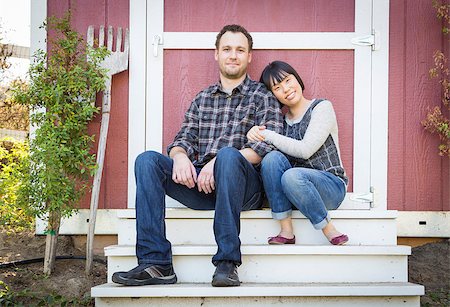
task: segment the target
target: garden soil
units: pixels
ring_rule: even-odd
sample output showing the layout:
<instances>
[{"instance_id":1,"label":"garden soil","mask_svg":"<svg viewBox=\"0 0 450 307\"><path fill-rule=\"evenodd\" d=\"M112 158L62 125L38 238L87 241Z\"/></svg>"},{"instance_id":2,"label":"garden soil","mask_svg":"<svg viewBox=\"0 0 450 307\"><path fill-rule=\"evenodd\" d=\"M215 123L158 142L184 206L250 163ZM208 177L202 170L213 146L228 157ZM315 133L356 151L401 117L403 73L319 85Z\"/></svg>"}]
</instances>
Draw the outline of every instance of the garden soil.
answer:
<instances>
[{"instance_id":1,"label":"garden soil","mask_svg":"<svg viewBox=\"0 0 450 307\"><path fill-rule=\"evenodd\" d=\"M39 263L20 265L9 268L0 268L0 279L15 293L22 293L25 289L31 293L38 293L55 297L59 295L69 299L75 299L85 305L93 305L93 300L89 300L90 288L106 282L106 259L101 258L94 262L93 275L85 276L85 260L57 260L54 273L50 276L42 274L43 264ZM409 258L409 281L421 284L425 286L427 294L421 298L422 306L449 306L450 284L450 239L435 243L429 243L412 249L412 254ZM4 263L13 261L43 257L45 248L45 237L27 233L9 234L0 231L0 262ZM59 236L58 241L58 255L84 256L86 252L75 248L71 236ZM24 298L24 304L28 303Z\"/></svg>"}]
</instances>

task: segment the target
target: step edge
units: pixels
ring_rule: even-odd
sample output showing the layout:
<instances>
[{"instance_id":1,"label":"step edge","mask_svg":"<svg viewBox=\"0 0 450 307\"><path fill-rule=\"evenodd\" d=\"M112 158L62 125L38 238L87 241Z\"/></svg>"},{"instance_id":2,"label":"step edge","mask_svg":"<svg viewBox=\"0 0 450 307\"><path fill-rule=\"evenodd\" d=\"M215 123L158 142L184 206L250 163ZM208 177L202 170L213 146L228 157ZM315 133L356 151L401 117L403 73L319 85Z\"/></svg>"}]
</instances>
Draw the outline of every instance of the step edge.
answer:
<instances>
[{"instance_id":1,"label":"step edge","mask_svg":"<svg viewBox=\"0 0 450 307\"><path fill-rule=\"evenodd\" d=\"M386 219L388 220L398 218L398 210L330 210L329 212L332 219ZM186 208L166 208L166 219L212 219L214 216L214 210L194 210ZM254 210L241 212L241 219L272 219L271 213L270 209L266 208L261 210ZM117 211L117 217L120 219L135 219L135 209L121 209ZM297 211L293 211L292 218L295 219L306 219L306 217Z\"/></svg>"},{"instance_id":2,"label":"step edge","mask_svg":"<svg viewBox=\"0 0 450 307\"><path fill-rule=\"evenodd\" d=\"M313 245L284 245L280 246L263 244L261 245L241 245L241 253L244 255L327 255L377 255L400 256L407 256L411 254L411 247L399 245L360 245L356 246L347 245L343 246ZM217 250L217 245L172 245L172 255L214 255ZM135 256L135 245L112 245L104 248L105 256Z\"/></svg>"},{"instance_id":3,"label":"step edge","mask_svg":"<svg viewBox=\"0 0 450 307\"><path fill-rule=\"evenodd\" d=\"M329 296L349 297L388 296L417 296L424 295L424 286L407 282L394 283L388 282L386 283L295 283L280 284L244 283L239 287L217 288L212 287L209 283L198 284L192 283L181 283L173 285L144 286L136 287L128 287L119 285L112 283L108 283L91 288L91 296L94 297L199 297L205 297L264 296L275 297L279 296L302 297Z\"/></svg>"}]
</instances>

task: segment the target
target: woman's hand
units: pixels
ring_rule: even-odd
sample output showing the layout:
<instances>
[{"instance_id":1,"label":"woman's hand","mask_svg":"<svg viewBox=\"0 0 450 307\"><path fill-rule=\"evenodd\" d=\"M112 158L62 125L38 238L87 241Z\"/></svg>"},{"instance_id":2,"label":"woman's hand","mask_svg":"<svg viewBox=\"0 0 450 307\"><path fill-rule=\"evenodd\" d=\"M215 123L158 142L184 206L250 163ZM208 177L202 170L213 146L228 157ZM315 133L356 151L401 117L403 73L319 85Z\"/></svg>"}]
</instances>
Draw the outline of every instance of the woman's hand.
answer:
<instances>
[{"instance_id":1,"label":"woman's hand","mask_svg":"<svg viewBox=\"0 0 450 307\"><path fill-rule=\"evenodd\" d=\"M261 131L266 129L266 126L253 126L248 132L246 136L249 141L263 141L265 140L264 136L261 135L260 132Z\"/></svg>"}]
</instances>

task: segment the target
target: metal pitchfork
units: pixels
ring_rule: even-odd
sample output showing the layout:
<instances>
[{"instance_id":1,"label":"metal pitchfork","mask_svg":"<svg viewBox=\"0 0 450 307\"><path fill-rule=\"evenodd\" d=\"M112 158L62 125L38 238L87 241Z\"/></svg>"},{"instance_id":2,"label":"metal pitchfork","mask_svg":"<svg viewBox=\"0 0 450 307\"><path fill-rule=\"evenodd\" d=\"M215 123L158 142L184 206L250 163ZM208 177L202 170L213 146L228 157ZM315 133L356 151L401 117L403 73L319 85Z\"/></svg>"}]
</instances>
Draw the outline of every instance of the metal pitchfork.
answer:
<instances>
[{"instance_id":1,"label":"metal pitchfork","mask_svg":"<svg viewBox=\"0 0 450 307\"><path fill-rule=\"evenodd\" d=\"M107 77L105 83L105 89L103 93L102 106L102 115L99 142L97 154L97 162L98 168L94 176L90 206L89 229L87 237L86 255L86 273L88 274L92 271L93 255L93 246L96 218L102 174L110 116L111 104L111 88L112 76L128 69L129 45L129 32L127 28L125 32L124 50L121 52L122 44L122 28L117 28L116 46L116 50L112 52L113 42L113 27L109 25L107 36L107 48L111 54L103 60L100 64L102 68L107 69ZM89 46L94 47L94 26L88 26L87 37L87 42ZM100 25L98 46L103 48L105 37L105 27Z\"/></svg>"}]
</instances>

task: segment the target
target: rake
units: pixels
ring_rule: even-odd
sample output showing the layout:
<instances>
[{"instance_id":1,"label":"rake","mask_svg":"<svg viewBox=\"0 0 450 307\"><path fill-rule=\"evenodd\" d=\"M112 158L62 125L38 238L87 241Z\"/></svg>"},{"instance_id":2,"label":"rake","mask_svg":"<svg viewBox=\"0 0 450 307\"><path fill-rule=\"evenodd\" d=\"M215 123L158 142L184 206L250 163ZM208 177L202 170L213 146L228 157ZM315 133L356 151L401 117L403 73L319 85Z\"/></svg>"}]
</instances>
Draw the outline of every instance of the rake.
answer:
<instances>
[{"instance_id":1,"label":"rake","mask_svg":"<svg viewBox=\"0 0 450 307\"><path fill-rule=\"evenodd\" d=\"M98 168L94 176L90 207L89 228L87 237L86 256L86 274L91 273L93 260L93 246L96 218L98 206L100 187L106 147L106 143L110 118L111 102L111 92L112 76L128 69L129 43L129 32L127 28L125 31L124 49L122 52L122 28L117 28L116 45L115 51L112 51L113 43L113 27L109 26L107 32L107 42L106 46L110 53L100 64L101 67L107 70L107 75L105 83L105 89L103 93L102 104L102 115L99 142L97 154L97 162ZM88 26L87 37L87 44L94 48L94 26ZM101 47L105 46L105 27L101 25L99 29L98 46Z\"/></svg>"}]
</instances>

